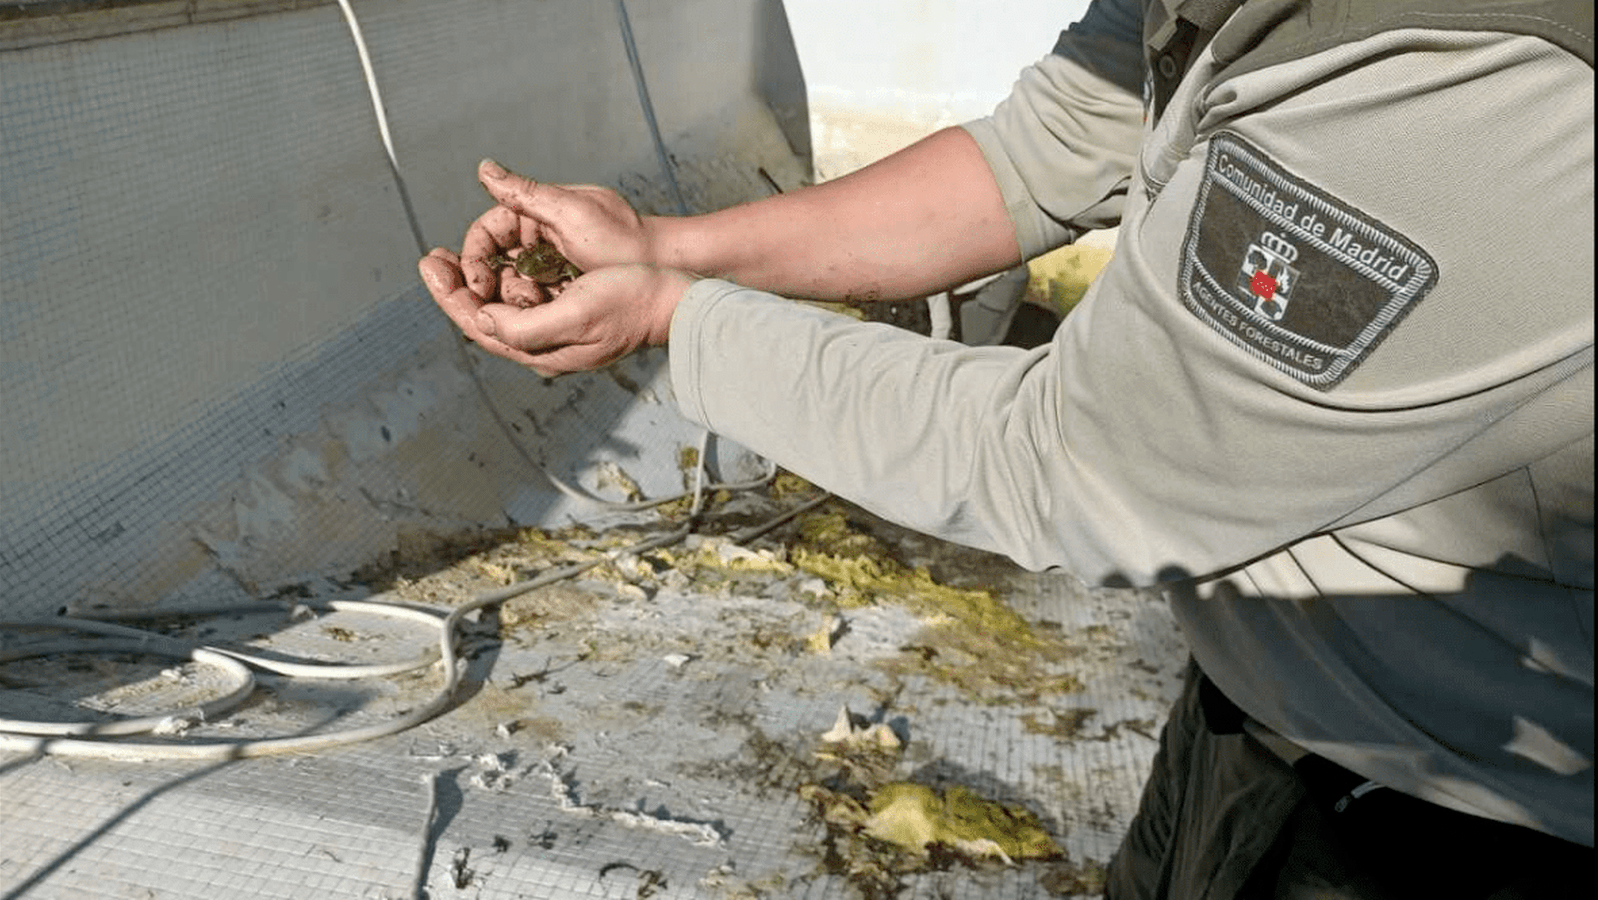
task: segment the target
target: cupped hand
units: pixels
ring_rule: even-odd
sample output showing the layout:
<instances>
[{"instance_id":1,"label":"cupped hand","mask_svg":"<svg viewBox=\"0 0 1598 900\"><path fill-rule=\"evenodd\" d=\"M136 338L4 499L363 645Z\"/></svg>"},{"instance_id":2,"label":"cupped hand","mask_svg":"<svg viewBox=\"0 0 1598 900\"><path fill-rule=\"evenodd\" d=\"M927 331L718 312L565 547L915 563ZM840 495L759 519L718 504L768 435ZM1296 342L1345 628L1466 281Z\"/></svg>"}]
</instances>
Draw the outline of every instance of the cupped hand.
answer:
<instances>
[{"instance_id":1,"label":"cupped hand","mask_svg":"<svg viewBox=\"0 0 1598 900\"><path fill-rule=\"evenodd\" d=\"M642 265L609 266L589 271L568 284L555 301L525 308L502 303L485 303L468 287L459 256L439 247L419 262L419 273L436 303L467 336L491 353L519 363L546 377L600 368L640 348L666 344L673 313L694 277L681 271Z\"/></svg>"},{"instance_id":2,"label":"cupped hand","mask_svg":"<svg viewBox=\"0 0 1598 900\"><path fill-rule=\"evenodd\" d=\"M479 163L478 178L497 205L478 218L468 229L461 250L461 264L467 284L478 298L487 301L498 299L520 306L532 306L547 300L547 292L508 269L497 270L487 261L498 254L545 240L584 272L615 265L655 263L653 237L646 221L615 191L595 185L556 185L540 183L505 171L490 159Z\"/></svg>"}]
</instances>

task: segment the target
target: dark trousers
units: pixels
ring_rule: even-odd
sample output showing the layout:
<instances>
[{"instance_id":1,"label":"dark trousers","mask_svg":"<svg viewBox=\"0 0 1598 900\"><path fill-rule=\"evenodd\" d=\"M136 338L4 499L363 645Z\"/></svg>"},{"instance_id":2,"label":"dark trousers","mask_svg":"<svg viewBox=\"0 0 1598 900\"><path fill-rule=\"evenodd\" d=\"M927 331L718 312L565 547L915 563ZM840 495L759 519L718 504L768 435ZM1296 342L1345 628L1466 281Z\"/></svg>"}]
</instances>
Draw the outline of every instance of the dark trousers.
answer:
<instances>
[{"instance_id":1,"label":"dark trousers","mask_svg":"<svg viewBox=\"0 0 1598 900\"><path fill-rule=\"evenodd\" d=\"M1588 900L1595 895L1594 850L1527 829L1459 813L1385 788L1355 792L1366 780L1314 755L1290 765L1242 732L1242 715L1190 663L1185 687L1161 736L1161 745L1131 828L1110 867L1105 896L1113 900L1408 900L1434 897L1449 900Z\"/></svg>"}]
</instances>

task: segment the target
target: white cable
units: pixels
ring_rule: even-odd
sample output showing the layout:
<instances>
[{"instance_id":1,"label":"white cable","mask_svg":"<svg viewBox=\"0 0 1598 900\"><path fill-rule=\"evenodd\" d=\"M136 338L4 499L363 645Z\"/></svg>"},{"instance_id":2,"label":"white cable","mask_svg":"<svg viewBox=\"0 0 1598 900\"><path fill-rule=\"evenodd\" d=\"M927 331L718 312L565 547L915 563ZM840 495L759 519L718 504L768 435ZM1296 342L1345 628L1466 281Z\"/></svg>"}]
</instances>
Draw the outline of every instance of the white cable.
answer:
<instances>
[{"instance_id":1,"label":"white cable","mask_svg":"<svg viewBox=\"0 0 1598 900\"><path fill-rule=\"evenodd\" d=\"M690 521L697 518L702 508L704 496L704 479L706 468L706 459L711 432L706 430L701 433L701 437L696 452L696 462L691 491L693 496L693 500L688 517Z\"/></svg>"},{"instance_id":2,"label":"white cable","mask_svg":"<svg viewBox=\"0 0 1598 900\"><path fill-rule=\"evenodd\" d=\"M18 649L0 653L0 663L58 653L76 653L89 652L149 654L154 653L189 659L196 663L220 669L235 683L227 694L189 708L156 715L124 718L106 722L76 721L64 722L10 719L0 719L0 732L34 735L76 735L113 736L154 732L180 720L199 722L208 721L239 706L253 693L255 686L254 674L238 660L202 648L166 647L144 639L129 639L86 641L80 639L67 641L48 641L32 643ZM73 630L71 625L61 626Z\"/></svg>"},{"instance_id":3,"label":"white cable","mask_svg":"<svg viewBox=\"0 0 1598 900\"><path fill-rule=\"evenodd\" d=\"M81 618L64 617L17 622L0 622L0 628L20 629L61 629L71 626L71 630L143 640L163 640L175 642L186 653L189 645L143 630L114 624L106 620L135 621L165 620L200 613L203 609L208 614L237 614L258 609L280 610L285 608L277 604L241 604L233 607L221 606L173 610L145 610L108 613L103 619L92 612ZM203 649L231 657L262 670L286 676L307 679L349 679L397 675L427 666L437 659L437 651L430 647L416 659L391 663L357 664L296 662L274 659L230 648L206 645ZM334 611L365 612L391 618L407 619L436 627L442 617L440 612L398 603L348 600L332 600L319 605Z\"/></svg>"},{"instance_id":4,"label":"white cable","mask_svg":"<svg viewBox=\"0 0 1598 900\"><path fill-rule=\"evenodd\" d=\"M286 738L270 738L236 741L199 741L183 743L116 742L39 736L19 733L0 733L0 750L64 756L126 760L167 759L212 760L244 758L278 753L311 751L363 741L403 731L428 720L446 707L458 682L452 638L455 625L470 607L463 607L448 616L429 615L431 622L441 629L439 655L445 658L445 683L442 690L424 706L390 722L332 733ZM69 620L64 627L106 634L137 634L134 645L167 650L180 642L164 636L112 624ZM418 609L406 605L348 601L334 601L346 609L351 604L373 611L383 610L404 617L417 617ZM192 652L214 665L243 667L238 659L208 648L192 648ZM46 620L18 623L0 623L4 627L29 628L47 627L61 620ZM366 667L342 667L356 673ZM336 667L316 666L322 670ZM364 677L364 673L348 677Z\"/></svg>"},{"instance_id":5,"label":"white cable","mask_svg":"<svg viewBox=\"0 0 1598 900\"><path fill-rule=\"evenodd\" d=\"M953 319L951 309L951 293L945 292L927 297L925 301L928 307L930 323L929 337L934 340L944 340L949 338L952 332Z\"/></svg>"},{"instance_id":6,"label":"white cable","mask_svg":"<svg viewBox=\"0 0 1598 900\"><path fill-rule=\"evenodd\" d=\"M338 0L356 48L370 96L379 131L399 197L415 241L419 255L426 255L429 249L416 214L404 179L401 173L390 131L387 117L375 73L361 28L349 0Z\"/></svg>"},{"instance_id":7,"label":"white cable","mask_svg":"<svg viewBox=\"0 0 1598 900\"><path fill-rule=\"evenodd\" d=\"M573 577L625 554L637 554L679 542L690 532L689 524L590 560L561 567L528 580L480 595L441 618L429 616L439 629L438 655L442 666L442 685L434 697L421 707L388 722L353 729L305 736L238 740L189 741L181 743L104 741L0 731L0 751L131 761L153 759L220 760L256 757L279 753L315 751L360 742L403 732L435 717L449 706L460 681L460 668L453 641L459 622L467 615L560 580ZM147 646L172 649L175 639L118 625L69 620L65 627L111 635L134 635ZM358 608L416 618L420 611L412 606L355 601L334 601L341 608ZM16 623L16 628L40 628L58 620ZM704 459L701 455L698 466L702 474Z\"/></svg>"},{"instance_id":8,"label":"white cable","mask_svg":"<svg viewBox=\"0 0 1598 900\"><path fill-rule=\"evenodd\" d=\"M378 84L361 28L349 0L337 0L352 36L370 95L382 141L390 163L397 171L399 166Z\"/></svg>"},{"instance_id":9,"label":"white cable","mask_svg":"<svg viewBox=\"0 0 1598 900\"><path fill-rule=\"evenodd\" d=\"M605 509L617 511L643 511L679 501L694 494L693 489L663 497L634 501L613 501L602 498L562 480L543 466L535 462L533 464L558 491L572 498L597 505ZM703 486L702 493L709 494L723 490L735 492L758 489L771 482L779 471L775 463L768 461L768 471L758 478L741 482L714 482ZM702 440L700 453L707 444Z\"/></svg>"},{"instance_id":10,"label":"white cable","mask_svg":"<svg viewBox=\"0 0 1598 900\"><path fill-rule=\"evenodd\" d=\"M206 648L229 656L263 670L286 676L304 679L346 679L389 676L400 674L429 666L439 658L436 648L429 647L416 659L391 663L357 664L332 664L293 662L271 659L223 647ZM438 612L389 602L337 600L326 603L327 607L336 611L366 612L393 618L406 619L437 627L441 617Z\"/></svg>"},{"instance_id":11,"label":"white cable","mask_svg":"<svg viewBox=\"0 0 1598 900\"><path fill-rule=\"evenodd\" d=\"M776 477L777 469L775 463L769 463L768 472L760 478L747 482L704 485L705 467L704 462L711 433L707 430L702 432L697 449L697 461L692 487L686 491L664 497L634 501L611 501L593 495L565 482L540 465L539 469L557 490L573 498L593 503L607 509L619 511L641 511L676 502L690 496L694 497L694 504L689 516L698 515L704 494L720 490L736 491L753 489L764 485Z\"/></svg>"}]
</instances>

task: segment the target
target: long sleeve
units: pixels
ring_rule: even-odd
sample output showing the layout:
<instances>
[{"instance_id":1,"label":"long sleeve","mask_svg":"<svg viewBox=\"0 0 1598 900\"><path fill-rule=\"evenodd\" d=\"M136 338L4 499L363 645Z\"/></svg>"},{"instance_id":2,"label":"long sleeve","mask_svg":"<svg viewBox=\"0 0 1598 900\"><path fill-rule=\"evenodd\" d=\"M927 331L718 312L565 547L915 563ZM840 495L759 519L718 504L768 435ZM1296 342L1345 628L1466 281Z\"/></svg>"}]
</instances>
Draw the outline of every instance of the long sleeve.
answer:
<instances>
[{"instance_id":1,"label":"long sleeve","mask_svg":"<svg viewBox=\"0 0 1598 900\"><path fill-rule=\"evenodd\" d=\"M1082 19L1060 35L1053 52L1021 73L1011 93L988 117L963 124L982 149L1004 197L1024 259L1070 242L1085 231L1109 227L1118 223L1143 125L1141 7L1135 0L1095 0Z\"/></svg>"}]
</instances>

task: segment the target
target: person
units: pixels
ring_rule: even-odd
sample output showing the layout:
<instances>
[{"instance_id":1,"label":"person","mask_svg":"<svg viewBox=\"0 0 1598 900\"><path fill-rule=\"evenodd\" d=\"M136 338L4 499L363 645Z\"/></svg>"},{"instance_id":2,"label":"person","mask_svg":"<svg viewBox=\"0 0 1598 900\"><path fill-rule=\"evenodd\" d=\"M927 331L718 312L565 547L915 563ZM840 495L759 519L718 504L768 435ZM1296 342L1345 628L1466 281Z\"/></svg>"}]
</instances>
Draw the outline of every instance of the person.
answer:
<instances>
[{"instance_id":1,"label":"person","mask_svg":"<svg viewBox=\"0 0 1598 900\"><path fill-rule=\"evenodd\" d=\"M1027 568L1067 570L1091 583L1164 586L1193 657L1134 821L1110 868L1111 898L1538 898L1593 895L1593 104L1591 4L1558 3L1176 2L1096 1L989 117L945 130L839 180L698 216L642 217L608 189L533 183L485 161L478 176L497 204L468 229L460 254L435 249L419 268L438 304L481 347L547 375L601 366L641 346L663 345L683 414L880 515L948 540L1005 553ZM967 347L849 319L781 298L906 298L941 291L1119 222L1114 257L1046 347ZM483 260L536 237L550 241L586 271L553 302Z\"/></svg>"}]
</instances>

